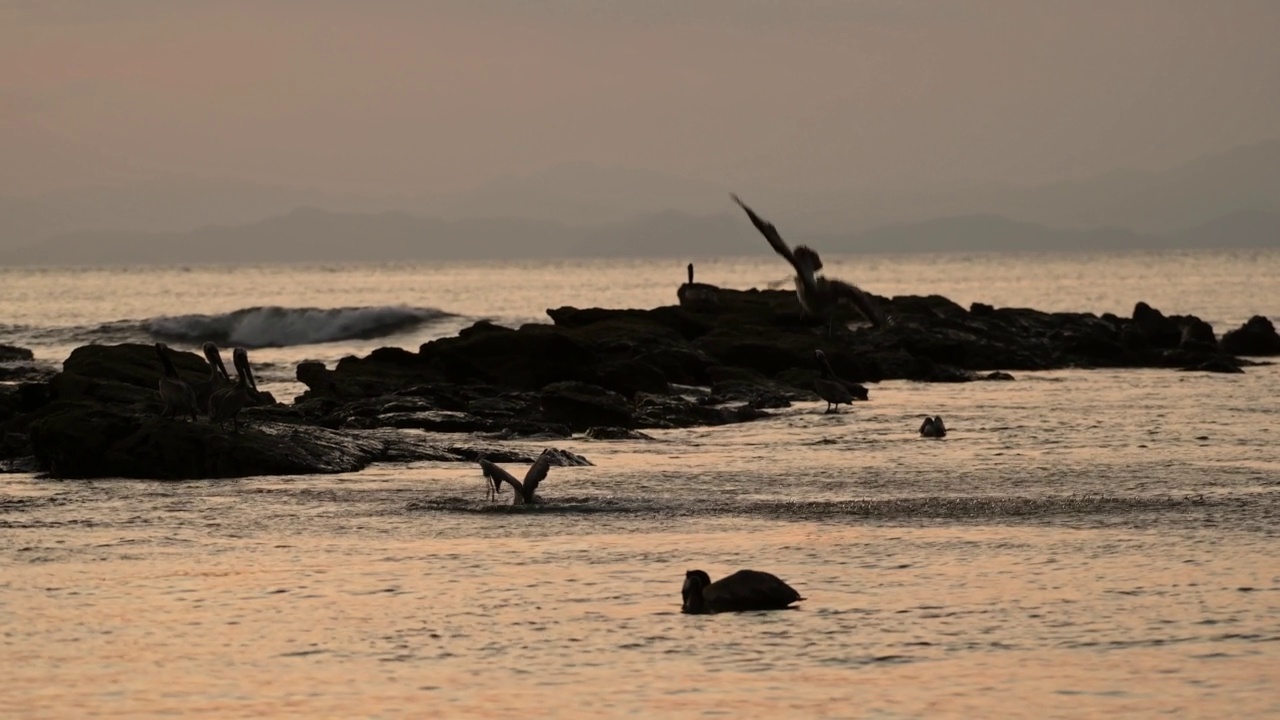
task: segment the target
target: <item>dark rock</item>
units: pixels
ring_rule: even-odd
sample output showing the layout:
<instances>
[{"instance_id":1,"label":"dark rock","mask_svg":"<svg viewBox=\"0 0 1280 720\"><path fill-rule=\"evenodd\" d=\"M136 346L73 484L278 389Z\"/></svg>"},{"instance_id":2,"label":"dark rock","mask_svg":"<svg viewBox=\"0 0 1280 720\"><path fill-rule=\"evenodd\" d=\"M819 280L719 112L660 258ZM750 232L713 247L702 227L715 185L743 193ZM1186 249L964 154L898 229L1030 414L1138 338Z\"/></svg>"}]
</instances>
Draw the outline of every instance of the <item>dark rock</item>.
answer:
<instances>
[{"instance_id":1,"label":"dark rock","mask_svg":"<svg viewBox=\"0 0 1280 720\"><path fill-rule=\"evenodd\" d=\"M1216 356L1192 366L1182 368L1183 370L1234 374L1244 372L1240 365L1232 358L1228 356Z\"/></svg>"},{"instance_id":2,"label":"dark rock","mask_svg":"<svg viewBox=\"0 0 1280 720\"><path fill-rule=\"evenodd\" d=\"M4 344L0 344L0 363L17 362L28 362L34 360L34 356L31 350L24 348Z\"/></svg>"},{"instance_id":3,"label":"dark rock","mask_svg":"<svg viewBox=\"0 0 1280 720\"><path fill-rule=\"evenodd\" d=\"M664 373L651 365L639 360L628 360L624 359L603 364L599 370L596 379L598 385L618 393L628 398L634 397L637 392L656 393L668 393L668 382Z\"/></svg>"},{"instance_id":4,"label":"dark rock","mask_svg":"<svg viewBox=\"0 0 1280 720\"><path fill-rule=\"evenodd\" d=\"M1174 321L1166 317L1158 310L1153 308L1144 302L1138 302L1133 312L1133 321L1149 345L1156 348L1176 348L1181 340L1181 330Z\"/></svg>"},{"instance_id":5,"label":"dark rock","mask_svg":"<svg viewBox=\"0 0 1280 720\"><path fill-rule=\"evenodd\" d=\"M1273 356L1280 355L1280 337L1271 321L1264 316L1253 316L1240 328L1226 332L1220 342L1221 350L1232 355L1257 356Z\"/></svg>"},{"instance_id":6,"label":"dark rock","mask_svg":"<svg viewBox=\"0 0 1280 720\"><path fill-rule=\"evenodd\" d=\"M586 437L595 440L654 440L653 437L642 432L625 428L597 426L589 428L586 432Z\"/></svg>"},{"instance_id":7,"label":"dark rock","mask_svg":"<svg viewBox=\"0 0 1280 720\"><path fill-rule=\"evenodd\" d=\"M630 407L621 395L601 387L580 382L560 382L550 384L543 388L541 395L541 406L546 418L566 425L576 432L583 431L594 425L616 426L630 428L635 426L635 420Z\"/></svg>"},{"instance_id":8,"label":"dark rock","mask_svg":"<svg viewBox=\"0 0 1280 720\"><path fill-rule=\"evenodd\" d=\"M1014 376L1006 372L1000 371L994 371L990 373L976 377L977 380L996 381L1014 381Z\"/></svg>"},{"instance_id":9,"label":"dark rock","mask_svg":"<svg viewBox=\"0 0 1280 720\"><path fill-rule=\"evenodd\" d=\"M201 421L193 422L132 413L119 407L82 402L58 402L31 425L31 446L40 465L57 478L122 477L160 479L182 479L355 472L376 461L460 461L466 458L425 440L425 436L389 430L343 432L299 425L246 422L238 434Z\"/></svg>"}]
</instances>

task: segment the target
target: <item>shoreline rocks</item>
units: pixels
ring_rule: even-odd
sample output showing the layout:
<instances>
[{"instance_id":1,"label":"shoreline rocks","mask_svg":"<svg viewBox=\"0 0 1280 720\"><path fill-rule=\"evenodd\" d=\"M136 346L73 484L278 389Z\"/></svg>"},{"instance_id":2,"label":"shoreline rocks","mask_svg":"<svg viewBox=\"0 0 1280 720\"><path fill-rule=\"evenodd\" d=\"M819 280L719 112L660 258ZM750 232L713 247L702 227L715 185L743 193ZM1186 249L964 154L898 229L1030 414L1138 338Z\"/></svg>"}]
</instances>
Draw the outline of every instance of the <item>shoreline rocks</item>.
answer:
<instances>
[{"instance_id":1,"label":"shoreline rocks","mask_svg":"<svg viewBox=\"0 0 1280 720\"><path fill-rule=\"evenodd\" d=\"M238 435L209 425L161 418L155 384L161 369L151 345L85 346L74 350L54 377L45 381L0 385L0 467L29 467L25 455L54 477L126 477L185 478L354 471L378 461L467 461L467 454L422 439L428 433L466 433L480 439L555 439L588 432L588 438L644 438L642 430L750 422L797 401L815 401L813 350L822 349L838 377L860 385L893 378L931 382L1011 381L1012 372L1069 368L1151 368L1234 373L1254 363L1237 355L1280 355L1280 340L1269 320L1258 316L1218 340L1209 324L1193 316L1170 316L1139 302L1130 318L974 305L967 309L939 295L877 299L895 322L880 329L847 324L860 318L852 308L839 309L834 326L801 314L794 292L706 288L699 302L644 310L563 307L547 310L552 323L506 328L485 321L416 349L381 348L362 358L344 357L332 370L314 361L298 365L297 378L309 388L291 405L279 405L267 394L241 414L246 426ZM178 374L194 383L209 377L204 358L188 352L171 353Z\"/></svg>"}]
</instances>

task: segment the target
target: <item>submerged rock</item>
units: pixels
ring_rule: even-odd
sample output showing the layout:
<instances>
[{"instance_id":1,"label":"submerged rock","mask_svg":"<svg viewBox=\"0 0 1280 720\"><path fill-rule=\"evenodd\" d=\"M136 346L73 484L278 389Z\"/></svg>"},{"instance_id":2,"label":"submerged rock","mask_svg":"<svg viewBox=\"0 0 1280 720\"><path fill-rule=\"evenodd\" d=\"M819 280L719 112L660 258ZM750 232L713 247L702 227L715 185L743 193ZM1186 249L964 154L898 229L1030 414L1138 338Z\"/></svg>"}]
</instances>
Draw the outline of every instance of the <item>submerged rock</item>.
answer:
<instances>
[{"instance_id":1,"label":"submerged rock","mask_svg":"<svg viewBox=\"0 0 1280 720\"><path fill-rule=\"evenodd\" d=\"M0 344L0 363L19 362L28 362L33 360L34 356L31 350L24 348L4 344Z\"/></svg>"}]
</instances>

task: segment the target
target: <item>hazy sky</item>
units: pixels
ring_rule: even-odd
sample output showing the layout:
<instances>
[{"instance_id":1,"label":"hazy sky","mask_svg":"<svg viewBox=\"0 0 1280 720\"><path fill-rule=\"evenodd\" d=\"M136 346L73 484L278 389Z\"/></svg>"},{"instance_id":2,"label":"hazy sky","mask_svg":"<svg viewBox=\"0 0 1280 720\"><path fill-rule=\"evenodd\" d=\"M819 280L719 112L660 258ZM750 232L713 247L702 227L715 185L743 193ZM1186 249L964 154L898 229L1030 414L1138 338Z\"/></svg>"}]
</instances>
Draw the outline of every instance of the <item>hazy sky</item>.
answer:
<instances>
[{"instance_id":1,"label":"hazy sky","mask_svg":"<svg viewBox=\"0 0 1280 720\"><path fill-rule=\"evenodd\" d=\"M398 194L448 192L505 174L523 174L572 160L644 168L743 187L770 185L800 190L886 186L927 187L977 180L1041 182L1123 166L1155 168L1280 133L1280 3L1155 0L936 2L781 0L404 0L263 2L154 0L0 0L0 193L29 195L55 188L180 173L312 187L335 193Z\"/></svg>"}]
</instances>

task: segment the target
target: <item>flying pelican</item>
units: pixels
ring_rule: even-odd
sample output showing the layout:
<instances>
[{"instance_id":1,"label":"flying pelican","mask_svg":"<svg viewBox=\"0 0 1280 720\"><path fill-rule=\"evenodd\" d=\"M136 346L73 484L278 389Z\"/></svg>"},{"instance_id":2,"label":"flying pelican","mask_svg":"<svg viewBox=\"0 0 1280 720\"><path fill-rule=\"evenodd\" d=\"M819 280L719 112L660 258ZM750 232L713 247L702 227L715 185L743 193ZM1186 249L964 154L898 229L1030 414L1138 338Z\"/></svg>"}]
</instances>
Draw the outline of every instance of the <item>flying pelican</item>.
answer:
<instances>
[{"instance_id":1,"label":"flying pelican","mask_svg":"<svg viewBox=\"0 0 1280 720\"><path fill-rule=\"evenodd\" d=\"M919 430L920 435L924 437L939 438L945 437L947 432L946 428L941 417L939 416L930 417L926 416Z\"/></svg>"},{"instance_id":2,"label":"flying pelican","mask_svg":"<svg viewBox=\"0 0 1280 720\"><path fill-rule=\"evenodd\" d=\"M197 401L195 393L191 386L180 378L168 354L168 347L164 343L156 342L155 347L163 367L163 373L158 382L158 390L165 408L163 415L171 418L180 415L190 415L193 422L197 416Z\"/></svg>"},{"instance_id":3,"label":"flying pelican","mask_svg":"<svg viewBox=\"0 0 1280 720\"><path fill-rule=\"evenodd\" d=\"M822 375L814 381L814 388L820 398L827 402L827 413L838 413L839 404L852 404L854 397L853 393L847 385L836 376L822 350L816 349L814 353Z\"/></svg>"},{"instance_id":4,"label":"flying pelican","mask_svg":"<svg viewBox=\"0 0 1280 720\"><path fill-rule=\"evenodd\" d=\"M859 288L847 282L815 275L824 266L817 252L807 246L801 245L792 250L781 237L774 225L760 217L735 194L731 194L732 199L742 207L755 227L766 239L776 252L788 261L796 271L795 282L798 299L805 313L825 316L828 321L828 336L832 332L835 308L843 301L849 301L875 327L881 327L891 323L871 297Z\"/></svg>"},{"instance_id":5,"label":"flying pelican","mask_svg":"<svg viewBox=\"0 0 1280 720\"><path fill-rule=\"evenodd\" d=\"M696 309L717 306L718 302L717 288L712 285L694 282L694 263L687 264L688 282L679 287L677 294L681 306Z\"/></svg>"},{"instance_id":6,"label":"flying pelican","mask_svg":"<svg viewBox=\"0 0 1280 720\"><path fill-rule=\"evenodd\" d=\"M793 603L804 600L793 588L777 577L769 573L750 570L741 570L712 584L708 574L701 570L689 570L686 574L682 590L682 612L692 614L762 610L789 609Z\"/></svg>"},{"instance_id":7,"label":"flying pelican","mask_svg":"<svg viewBox=\"0 0 1280 720\"><path fill-rule=\"evenodd\" d=\"M213 394L231 385L229 375L221 358L219 349L214 342L204 342L202 349L205 357L210 366L210 375L207 380L197 384L195 388L199 410L206 414L210 413L210 399Z\"/></svg>"},{"instance_id":8,"label":"flying pelican","mask_svg":"<svg viewBox=\"0 0 1280 720\"><path fill-rule=\"evenodd\" d=\"M537 458L526 474L523 483L515 478L505 470L484 458L479 460L483 475L492 483L488 497L494 499L503 481L511 485L514 491L513 505L519 505L540 503L541 499L534 494L538 486L547 476L552 456L550 449L545 449Z\"/></svg>"},{"instance_id":9,"label":"flying pelican","mask_svg":"<svg viewBox=\"0 0 1280 720\"><path fill-rule=\"evenodd\" d=\"M235 383L212 394L209 401L210 411L210 420L222 426L228 419L232 422L234 431L238 433L238 414L248 401L250 394L258 392L247 355L247 351L240 346L233 350L233 361L238 377Z\"/></svg>"}]
</instances>

